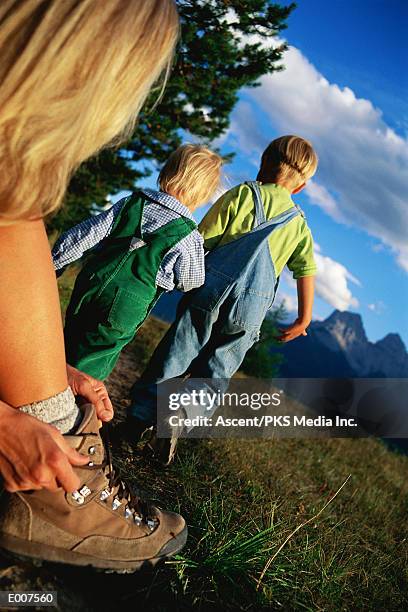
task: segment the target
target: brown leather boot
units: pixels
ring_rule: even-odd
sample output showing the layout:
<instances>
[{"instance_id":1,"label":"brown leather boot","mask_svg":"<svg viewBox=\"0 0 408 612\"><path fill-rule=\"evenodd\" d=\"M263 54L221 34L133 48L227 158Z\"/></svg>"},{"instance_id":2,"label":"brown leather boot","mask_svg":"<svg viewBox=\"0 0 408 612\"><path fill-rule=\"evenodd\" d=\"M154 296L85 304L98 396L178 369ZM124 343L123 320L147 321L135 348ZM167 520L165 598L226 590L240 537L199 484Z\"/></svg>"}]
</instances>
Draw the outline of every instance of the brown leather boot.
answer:
<instances>
[{"instance_id":1,"label":"brown leather boot","mask_svg":"<svg viewBox=\"0 0 408 612\"><path fill-rule=\"evenodd\" d=\"M45 490L13 493L4 492L0 500L0 548L20 556L74 565L87 566L108 570L130 572L136 570L146 563L154 565L158 560L175 554L184 546L187 536L187 529L184 519L178 514L161 511L141 500L133 494L126 483L115 474L110 458L110 452L104 445L99 432L100 425L92 406L87 404L84 408L84 418L76 434L65 436L70 445L81 453L89 456L89 466L74 468L81 480L81 488L72 495L61 489L54 493Z\"/></svg>"}]
</instances>

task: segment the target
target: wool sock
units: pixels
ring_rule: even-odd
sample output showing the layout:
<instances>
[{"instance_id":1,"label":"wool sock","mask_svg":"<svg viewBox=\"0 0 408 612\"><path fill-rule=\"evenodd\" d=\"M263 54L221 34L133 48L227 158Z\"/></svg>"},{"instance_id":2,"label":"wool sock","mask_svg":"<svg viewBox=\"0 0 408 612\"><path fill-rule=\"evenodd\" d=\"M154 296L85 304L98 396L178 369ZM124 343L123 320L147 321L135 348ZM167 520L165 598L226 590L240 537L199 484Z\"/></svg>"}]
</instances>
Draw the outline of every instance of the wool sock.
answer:
<instances>
[{"instance_id":1,"label":"wool sock","mask_svg":"<svg viewBox=\"0 0 408 612\"><path fill-rule=\"evenodd\" d=\"M24 412L35 417L42 421L53 425L59 429L62 434L66 434L76 430L82 418L82 412L76 404L74 394L69 386L67 389L47 399L22 406L19 408Z\"/></svg>"}]
</instances>

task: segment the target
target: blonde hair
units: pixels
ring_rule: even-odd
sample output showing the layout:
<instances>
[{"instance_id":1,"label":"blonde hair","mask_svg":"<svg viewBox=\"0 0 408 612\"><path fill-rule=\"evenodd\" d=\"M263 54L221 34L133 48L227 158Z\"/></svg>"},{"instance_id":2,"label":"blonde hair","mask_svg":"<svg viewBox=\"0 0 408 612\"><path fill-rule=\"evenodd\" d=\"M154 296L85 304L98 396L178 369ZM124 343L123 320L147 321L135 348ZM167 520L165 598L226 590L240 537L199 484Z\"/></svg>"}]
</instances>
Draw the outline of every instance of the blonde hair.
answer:
<instances>
[{"instance_id":1,"label":"blonde hair","mask_svg":"<svg viewBox=\"0 0 408 612\"><path fill-rule=\"evenodd\" d=\"M218 188L221 176L221 167L223 163L221 156L202 145L186 144L177 148L169 157L159 174L158 183L161 190L170 193L181 200L186 206L193 208L208 201Z\"/></svg>"},{"instance_id":2,"label":"blonde hair","mask_svg":"<svg viewBox=\"0 0 408 612\"><path fill-rule=\"evenodd\" d=\"M308 180L315 174L318 163L318 158L310 142L300 137L292 135L287 135L276 139L271 142L262 155L261 166L258 176L258 180L265 182L268 180L274 182L287 182L295 187Z\"/></svg>"},{"instance_id":3,"label":"blonde hair","mask_svg":"<svg viewBox=\"0 0 408 612\"><path fill-rule=\"evenodd\" d=\"M116 144L131 133L138 113L152 85L170 64L178 34L178 15L173 0L22 0L2 0L0 7L0 170L0 225L16 220L42 217L59 206L71 174L80 163L107 144Z\"/></svg>"}]
</instances>

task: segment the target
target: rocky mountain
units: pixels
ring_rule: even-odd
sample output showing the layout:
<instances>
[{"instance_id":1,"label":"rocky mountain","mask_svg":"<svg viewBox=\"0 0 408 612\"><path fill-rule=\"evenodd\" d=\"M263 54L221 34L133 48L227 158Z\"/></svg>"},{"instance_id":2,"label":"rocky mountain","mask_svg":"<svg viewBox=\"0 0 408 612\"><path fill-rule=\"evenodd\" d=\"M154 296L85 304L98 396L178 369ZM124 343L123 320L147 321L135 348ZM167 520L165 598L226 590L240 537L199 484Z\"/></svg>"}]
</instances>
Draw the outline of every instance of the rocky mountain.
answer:
<instances>
[{"instance_id":1,"label":"rocky mountain","mask_svg":"<svg viewBox=\"0 0 408 612\"><path fill-rule=\"evenodd\" d=\"M308 330L308 335L273 350L284 354L285 362L280 369L280 376L286 377L309 378L354 377L369 378L374 377L403 378L408 377L408 352L398 333L391 333L373 344L367 339L361 315L352 312L335 310L326 320L313 322ZM162 296L152 313L166 322L174 321L177 305L182 295L178 290Z\"/></svg>"},{"instance_id":2,"label":"rocky mountain","mask_svg":"<svg viewBox=\"0 0 408 612\"><path fill-rule=\"evenodd\" d=\"M381 340L373 343L368 340L364 328L362 319L359 314L335 310L326 320L313 322L309 328L307 337L301 338L284 346L279 352L283 352L286 361L281 370L282 376L295 377L344 377L348 376L363 377L377 377L400 378L408 377L408 354L404 344L398 334L390 333Z\"/></svg>"}]
</instances>

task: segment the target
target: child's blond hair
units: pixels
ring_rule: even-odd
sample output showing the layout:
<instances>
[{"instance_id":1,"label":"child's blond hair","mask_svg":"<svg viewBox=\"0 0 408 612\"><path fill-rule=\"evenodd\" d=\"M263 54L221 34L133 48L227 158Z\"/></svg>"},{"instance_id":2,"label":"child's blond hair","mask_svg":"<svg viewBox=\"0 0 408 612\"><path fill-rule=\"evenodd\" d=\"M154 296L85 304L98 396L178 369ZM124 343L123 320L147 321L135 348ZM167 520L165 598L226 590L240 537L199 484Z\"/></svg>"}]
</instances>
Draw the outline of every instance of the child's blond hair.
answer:
<instances>
[{"instance_id":1,"label":"child's blond hair","mask_svg":"<svg viewBox=\"0 0 408 612\"><path fill-rule=\"evenodd\" d=\"M294 187L298 186L310 179L315 174L318 163L318 158L310 142L300 137L293 135L286 135L276 139L271 142L262 155L261 166L258 176L258 180L265 182L284 182L288 183Z\"/></svg>"},{"instance_id":2,"label":"child's blond hair","mask_svg":"<svg viewBox=\"0 0 408 612\"><path fill-rule=\"evenodd\" d=\"M170 64L178 34L178 15L173 0L61 0L2 0L0 7L0 175L0 225L19 219L39 218L57 208L64 194L71 173L80 163L108 143L117 143L131 133L137 115L152 85Z\"/></svg>"},{"instance_id":3,"label":"child's blond hair","mask_svg":"<svg viewBox=\"0 0 408 612\"><path fill-rule=\"evenodd\" d=\"M196 144L186 144L179 147L169 156L158 177L158 183L161 190L170 193L181 200L189 209L208 202L219 186L223 161L221 156L204 146Z\"/></svg>"}]
</instances>

